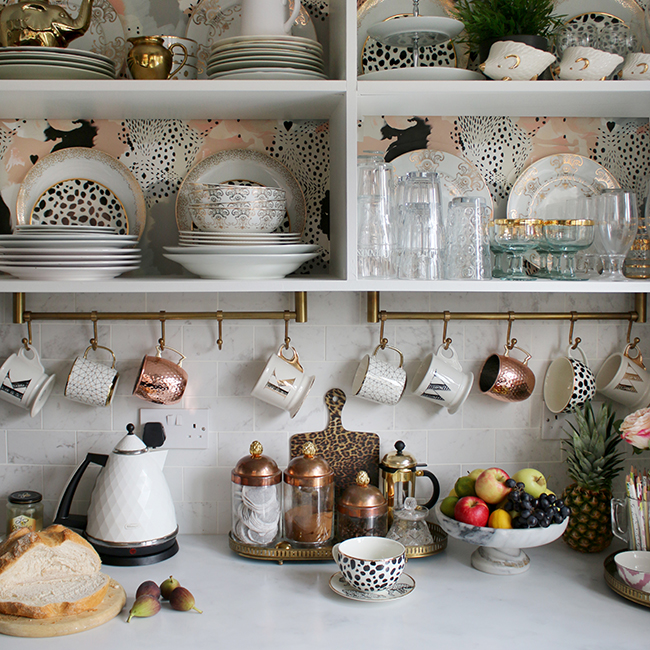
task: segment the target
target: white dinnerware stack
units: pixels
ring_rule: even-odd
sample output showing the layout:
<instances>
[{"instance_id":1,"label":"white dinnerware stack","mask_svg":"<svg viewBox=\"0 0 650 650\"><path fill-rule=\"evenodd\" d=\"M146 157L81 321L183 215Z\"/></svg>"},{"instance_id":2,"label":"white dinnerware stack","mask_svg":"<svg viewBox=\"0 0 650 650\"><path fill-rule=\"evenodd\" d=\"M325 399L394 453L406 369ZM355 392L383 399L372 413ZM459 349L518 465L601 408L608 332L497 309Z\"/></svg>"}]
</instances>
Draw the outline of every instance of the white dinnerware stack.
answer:
<instances>
[{"instance_id":1,"label":"white dinnerware stack","mask_svg":"<svg viewBox=\"0 0 650 650\"><path fill-rule=\"evenodd\" d=\"M211 79L264 79L307 80L326 79L322 45L316 41L296 36L238 36L219 40L213 47L207 63L207 76Z\"/></svg>"}]
</instances>

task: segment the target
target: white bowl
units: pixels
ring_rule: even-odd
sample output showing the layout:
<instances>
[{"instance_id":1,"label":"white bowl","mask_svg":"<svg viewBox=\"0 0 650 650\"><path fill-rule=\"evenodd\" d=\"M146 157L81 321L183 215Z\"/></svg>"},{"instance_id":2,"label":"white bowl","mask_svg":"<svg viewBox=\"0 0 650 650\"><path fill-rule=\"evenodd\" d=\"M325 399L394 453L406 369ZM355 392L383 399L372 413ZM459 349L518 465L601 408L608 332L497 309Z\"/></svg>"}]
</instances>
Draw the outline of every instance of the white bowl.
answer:
<instances>
[{"instance_id":1,"label":"white bowl","mask_svg":"<svg viewBox=\"0 0 650 650\"><path fill-rule=\"evenodd\" d=\"M188 210L193 222L200 231L209 232L272 232L280 226L286 215L286 209L244 208L223 208L218 204L188 205Z\"/></svg>"},{"instance_id":2,"label":"white bowl","mask_svg":"<svg viewBox=\"0 0 650 650\"><path fill-rule=\"evenodd\" d=\"M650 594L650 551L625 551L617 554L614 559L621 579L629 586L633 588Z\"/></svg>"},{"instance_id":3,"label":"white bowl","mask_svg":"<svg viewBox=\"0 0 650 650\"><path fill-rule=\"evenodd\" d=\"M449 536L479 546L472 556L472 565L482 571L498 575L509 575L525 571L529 568L530 558L520 549L541 546L557 540L566 530L568 523L568 517L560 524L552 524L546 528L520 529L499 529L475 526L460 522L446 516L440 511L440 502L434 506L434 511L440 525Z\"/></svg>"},{"instance_id":4,"label":"white bowl","mask_svg":"<svg viewBox=\"0 0 650 650\"><path fill-rule=\"evenodd\" d=\"M286 201L286 192L283 188L260 186L230 185L224 184L195 183L189 183L190 192L189 197L189 203L199 203L223 201L232 202L265 200Z\"/></svg>"}]
</instances>

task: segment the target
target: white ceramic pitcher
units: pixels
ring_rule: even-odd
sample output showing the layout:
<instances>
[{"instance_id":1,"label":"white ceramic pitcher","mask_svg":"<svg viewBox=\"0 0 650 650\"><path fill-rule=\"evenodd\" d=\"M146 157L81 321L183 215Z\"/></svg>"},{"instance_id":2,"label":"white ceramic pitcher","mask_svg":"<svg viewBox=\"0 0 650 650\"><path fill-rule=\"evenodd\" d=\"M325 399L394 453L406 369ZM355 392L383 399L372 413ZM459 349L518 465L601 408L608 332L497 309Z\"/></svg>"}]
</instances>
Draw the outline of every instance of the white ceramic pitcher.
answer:
<instances>
[{"instance_id":1,"label":"white ceramic pitcher","mask_svg":"<svg viewBox=\"0 0 650 650\"><path fill-rule=\"evenodd\" d=\"M294 6L288 20L286 15L290 7L290 0L242 0L241 21L241 35L248 36L284 36L289 34L300 12L301 6L300 0L293 0Z\"/></svg>"}]
</instances>

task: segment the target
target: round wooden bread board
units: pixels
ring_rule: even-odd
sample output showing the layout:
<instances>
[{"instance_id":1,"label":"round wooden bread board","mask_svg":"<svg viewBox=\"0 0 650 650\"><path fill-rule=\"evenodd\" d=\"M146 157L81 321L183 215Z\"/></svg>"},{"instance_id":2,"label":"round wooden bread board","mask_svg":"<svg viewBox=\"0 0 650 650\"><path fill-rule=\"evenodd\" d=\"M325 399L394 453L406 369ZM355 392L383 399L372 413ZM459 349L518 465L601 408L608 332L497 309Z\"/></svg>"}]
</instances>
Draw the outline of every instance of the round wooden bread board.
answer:
<instances>
[{"instance_id":1,"label":"round wooden bread board","mask_svg":"<svg viewBox=\"0 0 650 650\"><path fill-rule=\"evenodd\" d=\"M68 635L80 632L100 626L117 616L123 608L126 602L126 592L120 584L111 579L107 593L104 599L97 609L76 615L55 617L44 619L32 619L23 617L0 614L0 633L7 635L21 637L52 637Z\"/></svg>"}]
</instances>

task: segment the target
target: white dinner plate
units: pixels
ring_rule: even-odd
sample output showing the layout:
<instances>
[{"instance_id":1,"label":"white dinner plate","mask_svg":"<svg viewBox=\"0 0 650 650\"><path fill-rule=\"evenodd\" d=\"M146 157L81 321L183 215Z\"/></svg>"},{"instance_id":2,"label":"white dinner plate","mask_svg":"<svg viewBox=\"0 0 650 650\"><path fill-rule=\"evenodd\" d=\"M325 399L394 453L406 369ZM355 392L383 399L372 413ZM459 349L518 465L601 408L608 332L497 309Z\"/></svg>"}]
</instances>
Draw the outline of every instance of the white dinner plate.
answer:
<instances>
[{"instance_id":1,"label":"white dinner plate","mask_svg":"<svg viewBox=\"0 0 650 650\"><path fill-rule=\"evenodd\" d=\"M233 255L194 255L190 253L163 253L163 256L180 264L191 272L204 278L238 280L253 280L280 279L295 271L305 262L319 255L318 251L313 253L266 255L249 254Z\"/></svg>"},{"instance_id":2,"label":"white dinner plate","mask_svg":"<svg viewBox=\"0 0 650 650\"><path fill-rule=\"evenodd\" d=\"M68 61L72 60L85 61L92 61L110 68L114 68L115 64L113 59L98 53L82 50L77 48L73 48L30 46L10 46L0 49L0 57L13 56L28 56L42 57L54 60L63 60ZM75 39L74 43L79 42Z\"/></svg>"},{"instance_id":3,"label":"white dinner plate","mask_svg":"<svg viewBox=\"0 0 650 650\"><path fill-rule=\"evenodd\" d=\"M21 279L32 280L71 281L96 281L110 279L116 277L121 274L132 270L136 270L138 266L125 265L125 266L109 268L89 268L85 269L73 268L61 268L40 266L20 267L11 267L0 265L0 271L3 271Z\"/></svg>"},{"instance_id":4,"label":"white dinner plate","mask_svg":"<svg viewBox=\"0 0 650 650\"><path fill-rule=\"evenodd\" d=\"M307 65L297 61L274 59L256 59L252 60L236 60L228 62L210 64L207 71L209 76L219 73L235 71L260 70L276 69L280 68L300 72L313 73L319 75L324 74L321 67L311 65Z\"/></svg>"},{"instance_id":5,"label":"white dinner plate","mask_svg":"<svg viewBox=\"0 0 650 650\"><path fill-rule=\"evenodd\" d=\"M60 233L91 233L116 234L115 229L111 226L86 225L78 224L71 225L55 224L37 224L32 223L28 224L17 224L14 228L15 232L26 234L55 232Z\"/></svg>"},{"instance_id":6,"label":"white dinner plate","mask_svg":"<svg viewBox=\"0 0 650 650\"><path fill-rule=\"evenodd\" d=\"M320 246L312 244L282 244L274 245L269 245L197 245L189 248L181 246L176 247L164 246L165 251L172 254L188 254L188 250L194 255L215 254L223 255L238 254L236 255L247 254L274 255L279 254L297 254L317 252Z\"/></svg>"},{"instance_id":7,"label":"white dinner plate","mask_svg":"<svg viewBox=\"0 0 650 650\"><path fill-rule=\"evenodd\" d=\"M146 217L146 206L143 192L136 179L127 167L115 158L97 149L82 147L73 147L52 152L39 160L27 173L20 186L16 203L16 214L11 216L13 224L24 224L29 222L34 205L43 192L58 182L72 178L86 178L94 180L108 188L118 197L127 212L128 222L128 233L139 237L143 233Z\"/></svg>"},{"instance_id":8,"label":"white dinner plate","mask_svg":"<svg viewBox=\"0 0 650 650\"><path fill-rule=\"evenodd\" d=\"M79 255L53 254L41 255L35 254L26 255L15 253L10 253L0 252L0 263L24 262L28 264L37 265L41 264L50 265L53 263L95 262L99 264L107 263L120 264L140 262L141 258L141 254L111 255L87 254Z\"/></svg>"},{"instance_id":9,"label":"white dinner plate","mask_svg":"<svg viewBox=\"0 0 650 650\"><path fill-rule=\"evenodd\" d=\"M215 57L211 58L208 64L208 72L217 66L223 66L230 65L232 69L236 69L233 65L238 64L239 68L262 67L290 67L310 69L317 71L324 72L324 66L321 60L299 57L280 55L248 55L246 56L233 56Z\"/></svg>"},{"instance_id":10,"label":"white dinner plate","mask_svg":"<svg viewBox=\"0 0 650 650\"><path fill-rule=\"evenodd\" d=\"M507 204L507 218L544 218L550 208L582 195L587 196L600 193L604 189L618 188L619 184L615 177L606 169L598 163L584 156L576 154L557 154L540 159L532 164L521 174L512 187Z\"/></svg>"},{"instance_id":11,"label":"white dinner plate","mask_svg":"<svg viewBox=\"0 0 650 650\"><path fill-rule=\"evenodd\" d=\"M8 267L30 267L37 266L41 268L48 268L52 269L59 268L73 268L84 269L88 268L107 269L115 267L129 267L134 269L139 267L139 261L133 260L129 261L113 260L102 261L88 260L44 260L36 263L23 260L8 260L2 259L2 265Z\"/></svg>"},{"instance_id":12,"label":"white dinner plate","mask_svg":"<svg viewBox=\"0 0 650 650\"><path fill-rule=\"evenodd\" d=\"M86 255L109 255L116 256L140 254L141 250L136 248L115 248L98 246L72 247L63 246L37 247L20 247L22 248L7 247L0 241L0 253L4 254L21 255L36 255L43 256L64 254L77 256Z\"/></svg>"},{"instance_id":13,"label":"white dinner plate","mask_svg":"<svg viewBox=\"0 0 650 650\"><path fill-rule=\"evenodd\" d=\"M472 80L479 81L486 80L486 77L480 73L465 69L439 66L428 66L424 67L396 68L371 72L358 76L358 81L386 80L395 81L399 80L406 81L452 80Z\"/></svg>"},{"instance_id":14,"label":"white dinner plate","mask_svg":"<svg viewBox=\"0 0 650 650\"><path fill-rule=\"evenodd\" d=\"M413 47L414 36L418 36L420 46L432 46L453 39L461 33L464 27L463 23L450 17L420 15L416 17L410 16L376 23L368 28L367 32L370 37L385 45L393 47Z\"/></svg>"},{"instance_id":15,"label":"white dinner plate","mask_svg":"<svg viewBox=\"0 0 650 650\"><path fill-rule=\"evenodd\" d=\"M318 80L327 79L326 75L318 73L306 72L295 72L289 69L277 68L250 68L247 70L225 72L219 72L208 76L211 79L221 78L245 80L268 80L272 79L279 80Z\"/></svg>"},{"instance_id":16,"label":"white dinner plate","mask_svg":"<svg viewBox=\"0 0 650 650\"><path fill-rule=\"evenodd\" d=\"M198 42L198 70L199 78L206 78L206 65L212 46L225 39L240 36L241 32L241 0L200 0L191 14L186 30L185 36ZM309 13L301 6L299 15L291 30L292 35L317 41L316 32ZM292 8L294 3L290 0L290 5ZM248 37L257 41L257 37Z\"/></svg>"},{"instance_id":17,"label":"white dinner plate","mask_svg":"<svg viewBox=\"0 0 650 650\"><path fill-rule=\"evenodd\" d=\"M234 180L244 180L271 187L279 187L286 191L286 202L291 232L302 233L306 218L306 202L302 191L295 178L287 168L276 159L256 151L245 149L237 149L218 152L202 160L192 167L182 182L177 195L176 206L176 220L179 231L192 230L192 221L189 211L189 184L198 182L207 183L224 183Z\"/></svg>"},{"instance_id":18,"label":"white dinner plate","mask_svg":"<svg viewBox=\"0 0 650 650\"><path fill-rule=\"evenodd\" d=\"M52 79L57 80L95 80L112 79L115 77L104 71L86 69L79 67L73 67L57 64L33 64L17 63L13 64L3 63L0 66L0 79L13 80L23 79L42 80Z\"/></svg>"},{"instance_id":19,"label":"white dinner plate","mask_svg":"<svg viewBox=\"0 0 650 650\"><path fill-rule=\"evenodd\" d=\"M137 240L132 239L128 240L124 240L108 241L104 239L93 239L63 240L30 238L26 240L17 239L13 242L14 236L10 235L6 236L0 236L0 246L6 249L45 248L50 248L56 245L59 250L92 248L96 246L115 249L132 248L137 244Z\"/></svg>"},{"instance_id":20,"label":"white dinner plate","mask_svg":"<svg viewBox=\"0 0 650 650\"><path fill-rule=\"evenodd\" d=\"M429 149L410 151L394 159L391 163L395 168L397 177L414 171L423 172L435 172L439 174L441 194L441 204L445 211L452 198L467 196L479 197L483 198L493 214L493 201L490 191L478 169L470 162L450 153Z\"/></svg>"}]
</instances>

